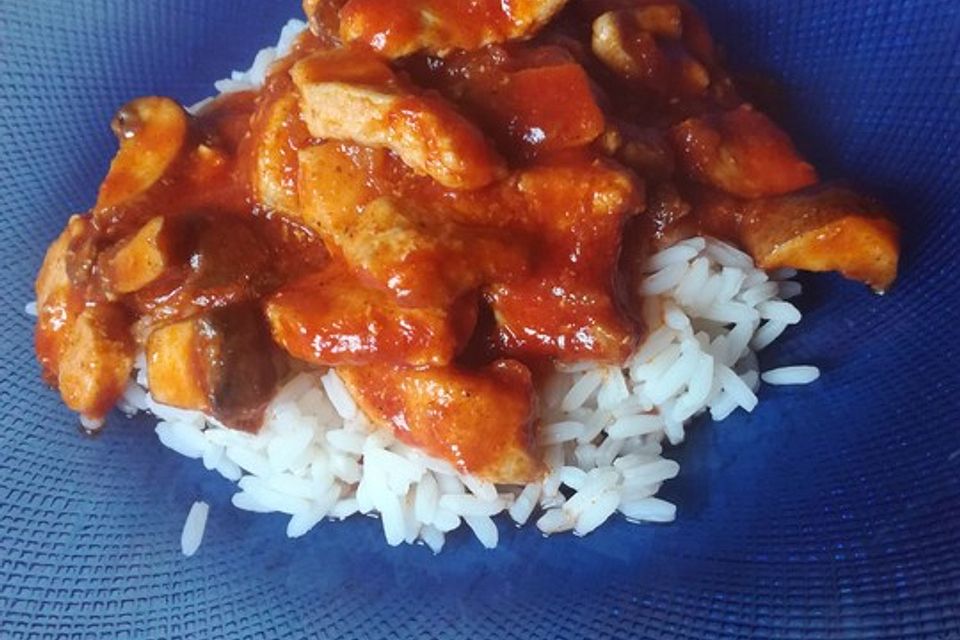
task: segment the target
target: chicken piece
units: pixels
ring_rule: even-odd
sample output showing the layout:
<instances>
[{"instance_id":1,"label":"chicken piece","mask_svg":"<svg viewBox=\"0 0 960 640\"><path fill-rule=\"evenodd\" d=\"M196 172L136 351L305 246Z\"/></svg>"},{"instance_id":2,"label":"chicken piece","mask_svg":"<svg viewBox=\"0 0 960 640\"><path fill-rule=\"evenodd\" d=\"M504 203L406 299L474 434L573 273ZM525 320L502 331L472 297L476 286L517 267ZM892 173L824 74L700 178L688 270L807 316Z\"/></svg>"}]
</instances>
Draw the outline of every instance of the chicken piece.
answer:
<instances>
[{"instance_id":1,"label":"chicken piece","mask_svg":"<svg viewBox=\"0 0 960 640\"><path fill-rule=\"evenodd\" d=\"M251 146L251 189L254 199L266 209L288 215L296 216L299 210L297 181L298 169L298 150L309 141L309 134L300 116L300 101L299 94L287 75L280 74L271 78L250 124L251 133L246 142Z\"/></svg>"},{"instance_id":2,"label":"chicken piece","mask_svg":"<svg viewBox=\"0 0 960 640\"><path fill-rule=\"evenodd\" d=\"M201 411L212 415L228 427L254 432L261 426L265 408L274 394L279 377L274 358L275 352L267 329L256 303L210 310L199 316L155 329L148 338L146 346L148 380L152 395L159 402L182 408Z\"/></svg>"},{"instance_id":3,"label":"chicken piece","mask_svg":"<svg viewBox=\"0 0 960 640\"><path fill-rule=\"evenodd\" d=\"M399 437L435 456L451 462L458 470L497 483L524 484L537 480L544 473L536 447L534 415L536 404L531 373L523 364L511 360L502 360L480 369L463 370L455 367L408 369L380 365L338 368L338 373L363 411L377 424L394 430Z\"/></svg>"},{"instance_id":4,"label":"chicken piece","mask_svg":"<svg viewBox=\"0 0 960 640\"><path fill-rule=\"evenodd\" d=\"M384 197L368 204L356 223L340 239L340 247L346 260L376 284L392 291L397 300L404 304L446 306L462 296L493 280L513 281L528 270L528 254L522 237L512 237L498 230L468 229L449 223L426 224L402 209L396 200Z\"/></svg>"},{"instance_id":5,"label":"chicken piece","mask_svg":"<svg viewBox=\"0 0 960 640\"><path fill-rule=\"evenodd\" d=\"M593 21L591 46L594 53L605 65L627 80L635 81L664 96L694 96L702 94L710 84L710 74L707 68L686 50L681 43L683 31L683 14L677 4L654 4L623 10L605 12Z\"/></svg>"},{"instance_id":6,"label":"chicken piece","mask_svg":"<svg viewBox=\"0 0 960 640\"><path fill-rule=\"evenodd\" d=\"M587 360L621 363L637 342L638 326L617 300L617 265L620 253L622 230L627 220L640 210L642 190L627 171L600 160L586 162L579 160L538 166L519 174L512 188L522 200L541 230L546 244L537 268L528 278L509 283L497 283L488 289L487 295L499 325L499 345L505 354L525 360L551 358L569 362Z\"/></svg>"},{"instance_id":7,"label":"chicken piece","mask_svg":"<svg viewBox=\"0 0 960 640\"><path fill-rule=\"evenodd\" d=\"M604 117L594 98L587 75L577 63L525 69L509 74L506 81L490 98L491 119L513 146L525 149L527 157L540 153L588 145L604 131Z\"/></svg>"},{"instance_id":8,"label":"chicken piece","mask_svg":"<svg viewBox=\"0 0 960 640\"><path fill-rule=\"evenodd\" d=\"M160 215L152 219L133 236L123 241L100 255L98 261L101 279L105 289L114 294L126 294L139 290L156 281L173 266L176 257L175 244L177 239L171 229L173 225Z\"/></svg>"},{"instance_id":9,"label":"chicken piece","mask_svg":"<svg viewBox=\"0 0 960 640\"><path fill-rule=\"evenodd\" d=\"M477 302L471 296L449 309L400 307L387 292L362 286L343 266L334 266L322 272L304 278L282 289L266 301L266 313L274 339L285 350L298 359L324 366L359 365L374 363L419 366L438 366L448 364L468 340L476 320Z\"/></svg>"},{"instance_id":10,"label":"chicken piece","mask_svg":"<svg viewBox=\"0 0 960 640\"><path fill-rule=\"evenodd\" d=\"M878 202L841 186L827 185L776 198L757 200L746 203L740 233L744 245L763 269L787 267L811 271L838 271L849 278L863 282L880 292L886 290L896 278L899 253L899 230L886 211Z\"/></svg>"},{"instance_id":11,"label":"chicken piece","mask_svg":"<svg viewBox=\"0 0 960 640\"><path fill-rule=\"evenodd\" d=\"M189 128L189 117L182 107L169 98L157 97L145 97L134 100L121 108L111 124L120 144L119 150L112 162L108 173L101 185L94 209L94 218L103 226L116 215L115 209L142 197L157 185L188 146Z\"/></svg>"},{"instance_id":12,"label":"chicken piece","mask_svg":"<svg viewBox=\"0 0 960 640\"><path fill-rule=\"evenodd\" d=\"M388 58L398 58L423 50L433 54L444 55L455 49L475 50L492 43L530 38L562 8L567 0L349 0L340 11L340 34L344 42L361 42L377 50Z\"/></svg>"},{"instance_id":13,"label":"chicken piece","mask_svg":"<svg viewBox=\"0 0 960 640\"><path fill-rule=\"evenodd\" d=\"M558 46L492 45L477 51L460 51L442 60L419 57L404 62L404 67L419 84L435 88L475 120L509 158L524 163L543 153L588 145L604 131L604 115L598 104L590 78L567 50Z\"/></svg>"},{"instance_id":14,"label":"chicken piece","mask_svg":"<svg viewBox=\"0 0 960 640\"><path fill-rule=\"evenodd\" d=\"M818 177L814 168L800 157L788 136L768 118L748 105L720 114L691 118L672 128L670 134L680 169L689 177L743 198L753 198L781 195L817 183Z\"/></svg>"},{"instance_id":15,"label":"chicken piece","mask_svg":"<svg viewBox=\"0 0 960 640\"><path fill-rule=\"evenodd\" d=\"M130 330L130 320L125 309L114 303L99 303L87 305L71 324L60 355L57 382L60 393L66 405L90 420L101 421L122 395L130 378L134 361L135 346Z\"/></svg>"},{"instance_id":16,"label":"chicken piece","mask_svg":"<svg viewBox=\"0 0 960 640\"><path fill-rule=\"evenodd\" d=\"M355 222L367 205L381 195L385 189L380 183L381 178L390 174L392 164L387 151L332 141L328 141L318 145L307 147L299 152L299 199L302 204L300 216L304 223L319 233L330 250L338 253L338 238Z\"/></svg>"},{"instance_id":17,"label":"chicken piece","mask_svg":"<svg viewBox=\"0 0 960 640\"><path fill-rule=\"evenodd\" d=\"M311 136L354 141L365 145L388 148L419 174L428 175L447 187L461 189L475 189L489 184L504 173L504 163L491 148L480 131L443 99L436 95L419 93L403 85L387 64L370 52L340 49L315 53L292 66L291 75L300 92L302 114Z\"/></svg>"},{"instance_id":18,"label":"chicken piece","mask_svg":"<svg viewBox=\"0 0 960 640\"><path fill-rule=\"evenodd\" d=\"M149 387L154 398L158 401L171 406L194 410L207 411L209 406L205 384L205 376L195 374L196 358L200 337L197 317L156 328L149 334L146 344L147 371Z\"/></svg>"},{"instance_id":19,"label":"chicken piece","mask_svg":"<svg viewBox=\"0 0 960 640\"><path fill-rule=\"evenodd\" d=\"M551 280L546 279L491 286L487 295L499 327L495 342L502 353L530 361L549 359L560 362L572 363L588 361L616 364L623 363L638 342L638 325L618 304L612 285L601 286L574 280Z\"/></svg>"},{"instance_id":20,"label":"chicken piece","mask_svg":"<svg viewBox=\"0 0 960 640\"><path fill-rule=\"evenodd\" d=\"M120 306L88 296L93 268L97 256L95 232L88 216L72 216L62 234L49 248L36 282L38 317L36 328L36 354L43 368L45 380L58 388L66 405L92 421L101 420L124 392L132 368L134 345L129 329L130 321L125 310Z\"/></svg>"},{"instance_id":21,"label":"chicken piece","mask_svg":"<svg viewBox=\"0 0 960 640\"><path fill-rule=\"evenodd\" d=\"M78 254L86 254L93 242L93 229L89 216L73 215L60 235L48 248L35 284L38 318L35 330L35 347L38 360L42 367L44 379L50 384L56 385L59 373L61 356L75 321L85 306L86 272L77 272Z\"/></svg>"},{"instance_id":22,"label":"chicken piece","mask_svg":"<svg viewBox=\"0 0 960 640\"><path fill-rule=\"evenodd\" d=\"M515 149L518 156L529 158L541 153L588 145L604 131L604 117L594 98L588 76L578 64L569 63L557 65L526 69L506 74L493 86L476 87L470 94L470 99L478 110L484 112L484 123L504 148Z\"/></svg>"},{"instance_id":23,"label":"chicken piece","mask_svg":"<svg viewBox=\"0 0 960 640\"><path fill-rule=\"evenodd\" d=\"M393 197L379 195L388 185L372 186L378 176L390 178L389 160L350 146L329 142L301 151L301 197L304 219L319 230L331 251L338 254L370 283L392 292L398 301L407 306L447 307L465 294L492 280L511 280L526 272L529 264L529 251L522 235L493 229L472 228L445 221L415 208L413 198L405 198L402 205Z\"/></svg>"}]
</instances>

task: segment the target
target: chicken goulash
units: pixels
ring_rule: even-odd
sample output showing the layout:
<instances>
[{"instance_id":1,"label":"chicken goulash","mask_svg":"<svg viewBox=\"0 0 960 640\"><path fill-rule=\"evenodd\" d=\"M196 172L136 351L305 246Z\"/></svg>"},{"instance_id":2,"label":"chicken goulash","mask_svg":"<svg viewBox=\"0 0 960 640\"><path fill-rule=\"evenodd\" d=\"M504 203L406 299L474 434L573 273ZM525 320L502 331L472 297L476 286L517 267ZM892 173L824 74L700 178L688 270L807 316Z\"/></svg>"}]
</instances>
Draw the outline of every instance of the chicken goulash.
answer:
<instances>
[{"instance_id":1,"label":"chicken goulash","mask_svg":"<svg viewBox=\"0 0 960 640\"><path fill-rule=\"evenodd\" d=\"M645 336L638 271L648 255L691 236L712 236L744 249L759 267L835 271L883 292L896 277L899 230L880 204L842 184L824 183L781 128L753 104L725 68L703 20L686 1L658 0L305 0L310 27L270 68L263 88L224 94L191 112L168 97L139 97L121 108L111 123L120 146L90 211L72 216L48 250L37 280L36 352L46 379L87 424L99 424L121 396L142 353L151 394L160 403L203 412L230 428L256 433L279 386L298 371L333 368L368 419L407 443L487 481L522 485L545 473L538 437L538 386L557 365L623 363Z\"/></svg>"}]
</instances>

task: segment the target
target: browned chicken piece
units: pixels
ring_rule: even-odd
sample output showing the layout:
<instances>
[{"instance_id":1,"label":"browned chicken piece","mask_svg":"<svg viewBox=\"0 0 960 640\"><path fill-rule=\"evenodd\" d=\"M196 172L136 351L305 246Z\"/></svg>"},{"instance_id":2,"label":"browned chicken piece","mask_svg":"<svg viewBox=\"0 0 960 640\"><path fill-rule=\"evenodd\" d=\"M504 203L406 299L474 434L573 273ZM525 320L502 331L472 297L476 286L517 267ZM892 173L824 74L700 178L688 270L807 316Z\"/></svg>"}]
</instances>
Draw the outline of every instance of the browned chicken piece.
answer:
<instances>
[{"instance_id":1,"label":"browned chicken piece","mask_svg":"<svg viewBox=\"0 0 960 640\"><path fill-rule=\"evenodd\" d=\"M588 360L619 363L628 355L637 340L638 326L618 304L616 276L623 227L628 219L640 210L642 190L630 173L612 164L597 159L590 162L576 161L540 165L519 174L513 188L541 230L546 244L536 270L526 279L511 283L499 283L489 289L489 298L499 326L499 344L505 354L522 359L551 358L566 362Z\"/></svg>"},{"instance_id":2,"label":"browned chicken piece","mask_svg":"<svg viewBox=\"0 0 960 640\"><path fill-rule=\"evenodd\" d=\"M745 200L706 187L694 188L688 185L683 196L671 187L675 204L664 193L662 207L668 211L656 229L660 249L693 235L708 235L741 245L763 269L791 268L813 271L837 271L849 278L863 282L880 292L888 288L896 276L899 252L899 231L886 209L877 201L841 185L823 184L782 196ZM681 215L669 215L670 207L675 207Z\"/></svg>"},{"instance_id":3,"label":"browned chicken piece","mask_svg":"<svg viewBox=\"0 0 960 640\"><path fill-rule=\"evenodd\" d=\"M49 384L56 385L59 374L60 360L74 322L85 306L87 273L82 269L78 271L78 255L88 253L93 242L93 229L89 216L73 215L60 235L48 248L35 284L38 319L35 331L35 346L38 360L42 366L44 378Z\"/></svg>"},{"instance_id":4,"label":"browned chicken piece","mask_svg":"<svg viewBox=\"0 0 960 640\"><path fill-rule=\"evenodd\" d=\"M328 142L302 151L300 184L304 219L320 231L332 252L337 253L370 283L393 292L397 300L408 306L447 307L463 295L492 280L511 280L527 271L529 262L527 245L522 234L504 232L496 229L470 228L446 221L416 208L416 200L379 196L386 185L375 186L377 175L388 181L390 176L389 160L350 145Z\"/></svg>"},{"instance_id":5,"label":"browned chicken piece","mask_svg":"<svg viewBox=\"0 0 960 640\"><path fill-rule=\"evenodd\" d=\"M338 252L338 238L354 223L368 204L385 192L380 177L391 175L392 163L387 151L346 143L328 141L299 151L299 198L302 203L300 216L304 223L318 232L330 250Z\"/></svg>"},{"instance_id":6,"label":"browned chicken piece","mask_svg":"<svg viewBox=\"0 0 960 640\"><path fill-rule=\"evenodd\" d=\"M132 371L135 346L130 330L130 319L126 310L119 304L104 302L87 305L72 324L61 350L57 384L61 395L66 405L87 418L97 420L103 419L124 392Z\"/></svg>"},{"instance_id":7,"label":"browned chicken piece","mask_svg":"<svg viewBox=\"0 0 960 640\"><path fill-rule=\"evenodd\" d=\"M114 295L131 293L139 290L156 281L173 266L175 259L175 246L177 239L171 230L172 224L161 215L152 219L135 234L100 254L98 261L101 279L106 291Z\"/></svg>"},{"instance_id":8,"label":"browned chicken piece","mask_svg":"<svg viewBox=\"0 0 960 640\"><path fill-rule=\"evenodd\" d=\"M399 306L389 293L364 286L342 266L333 266L323 272L308 276L283 288L266 302L266 313L274 340L294 357L314 364L327 366L358 365L373 363L419 366L438 366L450 363L469 338L476 321L477 305L473 296L455 304L449 311L441 308L411 308Z\"/></svg>"},{"instance_id":9,"label":"browned chicken piece","mask_svg":"<svg viewBox=\"0 0 960 640\"><path fill-rule=\"evenodd\" d=\"M530 38L562 8L567 0L349 0L340 12L340 34L345 42L361 42L377 50L389 58L396 58L420 51L443 55L455 49L478 49L488 44Z\"/></svg>"},{"instance_id":10,"label":"browned chicken piece","mask_svg":"<svg viewBox=\"0 0 960 640\"><path fill-rule=\"evenodd\" d=\"M763 269L787 267L811 271L837 271L849 278L863 282L880 292L886 290L896 278L899 252L899 231L886 210L876 201L841 186L827 185L775 198L757 200L746 203L740 233L743 244Z\"/></svg>"},{"instance_id":11,"label":"browned chicken piece","mask_svg":"<svg viewBox=\"0 0 960 640\"><path fill-rule=\"evenodd\" d=\"M263 412L275 392L279 376L274 360L275 350L257 304L246 304L209 311L199 316L155 329L146 342L147 372L151 393L158 402L211 414L228 427L256 432L262 422Z\"/></svg>"},{"instance_id":12,"label":"browned chicken piece","mask_svg":"<svg viewBox=\"0 0 960 640\"><path fill-rule=\"evenodd\" d=\"M597 102L592 84L583 67L576 63L568 51L556 46L525 47L519 51L514 47L490 46L478 51L459 52L441 61L434 59L412 61L409 66L416 78L429 86L436 86L471 115L496 142L499 149L514 159L527 162L539 154L588 145L604 131L605 122L604 115Z\"/></svg>"},{"instance_id":13,"label":"browned chicken piece","mask_svg":"<svg viewBox=\"0 0 960 640\"><path fill-rule=\"evenodd\" d=\"M188 146L189 128L189 117L183 108L172 99L160 97L145 97L134 100L121 108L111 124L120 144L119 149L101 186L94 209L94 217L100 224L109 221L116 213L114 209L129 204L148 193L152 188L159 185L163 177Z\"/></svg>"},{"instance_id":14,"label":"browned chicken piece","mask_svg":"<svg viewBox=\"0 0 960 640\"><path fill-rule=\"evenodd\" d=\"M612 283L609 287L600 287L574 280L545 280L491 286L488 292L488 298L493 309L498 327L496 346L505 354L531 361L546 359L570 363L586 361L615 364L624 362L638 342L638 325L617 302Z\"/></svg>"},{"instance_id":15,"label":"browned chicken piece","mask_svg":"<svg viewBox=\"0 0 960 640\"><path fill-rule=\"evenodd\" d=\"M454 367L418 369L409 369L378 365L358 367L340 367L337 371L364 412L378 424L393 429L401 438L433 455L453 463L461 472L473 474L493 482L519 484L535 481L544 473L536 445L534 416L536 404L531 373L523 364L512 360L501 360L480 369L465 370Z\"/></svg>"},{"instance_id":16,"label":"browned chicken piece","mask_svg":"<svg viewBox=\"0 0 960 640\"><path fill-rule=\"evenodd\" d=\"M595 19L592 25L592 50L603 63L622 77L663 95L695 96L703 93L711 83L710 74L706 66L687 52L681 41L683 34L683 13L677 4L653 4L628 9L606 12Z\"/></svg>"},{"instance_id":17,"label":"browned chicken piece","mask_svg":"<svg viewBox=\"0 0 960 640\"><path fill-rule=\"evenodd\" d=\"M299 211L297 179L298 169L298 150L307 144L309 134L300 116L300 101L299 94L287 75L279 74L270 79L249 127L253 133L248 140L251 155L250 180L252 196L264 208L296 217Z\"/></svg>"},{"instance_id":18,"label":"browned chicken piece","mask_svg":"<svg viewBox=\"0 0 960 640\"><path fill-rule=\"evenodd\" d=\"M445 306L492 280L512 281L528 271L528 253L524 239L497 230L469 229L450 223L428 223L408 206L402 208L397 200L385 196L368 204L357 220L339 240L339 246L345 259L371 281L392 291L397 300L404 304Z\"/></svg>"},{"instance_id":19,"label":"browned chicken piece","mask_svg":"<svg viewBox=\"0 0 960 640\"><path fill-rule=\"evenodd\" d=\"M800 157L788 136L768 118L748 105L743 105L737 109L719 114L691 118L671 129L670 133L680 169L689 177L737 196L751 198L780 195L815 184L818 179L815 169Z\"/></svg>"},{"instance_id":20,"label":"browned chicken piece","mask_svg":"<svg viewBox=\"0 0 960 640\"><path fill-rule=\"evenodd\" d=\"M604 117L594 98L588 77L580 65L570 63L566 64L519 70L506 76L506 81L490 94L488 105L493 123L506 139L515 147L526 147L529 155L539 152L555 151L589 144L603 132Z\"/></svg>"},{"instance_id":21,"label":"browned chicken piece","mask_svg":"<svg viewBox=\"0 0 960 640\"><path fill-rule=\"evenodd\" d=\"M88 294L96 253L94 230L89 217L73 215L62 235L50 246L36 283L38 318L36 330L36 351L47 381L58 388L66 405L91 420L101 420L124 392L132 368L134 344L130 331L130 318L121 306L101 300L90 300Z\"/></svg>"},{"instance_id":22,"label":"browned chicken piece","mask_svg":"<svg viewBox=\"0 0 960 640\"><path fill-rule=\"evenodd\" d=\"M450 188L473 189L485 186L504 174L504 165L478 129L438 95L422 93L404 85L385 62L369 51L349 50L335 50L316 53L294 65L291 74L300 92L302 114L311 135L318 138L348 140L371 146L388 148L399 156L408 166Z\"/></svg>"}]
</instances>

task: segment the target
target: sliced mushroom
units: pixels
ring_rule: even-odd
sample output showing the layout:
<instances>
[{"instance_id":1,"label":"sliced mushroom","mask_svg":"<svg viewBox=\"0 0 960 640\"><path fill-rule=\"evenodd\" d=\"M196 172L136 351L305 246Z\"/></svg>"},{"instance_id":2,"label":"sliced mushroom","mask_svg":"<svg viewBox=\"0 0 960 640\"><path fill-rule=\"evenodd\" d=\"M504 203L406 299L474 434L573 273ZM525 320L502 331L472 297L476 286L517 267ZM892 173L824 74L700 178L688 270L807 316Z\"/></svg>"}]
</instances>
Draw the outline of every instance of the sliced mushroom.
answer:
<instances>
[{"instance_id":1,"label":"sliced mushroom","mask_svg":"<svg viewBox=\"0 0 960 640\"><path fill-rule=\"evenodd\" d=\"M151 333L146 345L148 379L151 392L157 401L182 408L201 411L211 414L227 426L248 431L256 431L261 425L265 408L274 394L279 377L270 335L257 305L248 304L212 310L190 319L158 328Z\"/></svg>"},{"instance_id":2,"label":"sliced mushroom","mask_svg":"<svg viewBox=\"0 0 960 640\"><path fill-rule=\"evenodd\" d=\"M273 277L270 270L271 252L253 223L231 214L201 214L179 216L175 221L169 220L177 259L163 275L153 280L147 285L132 292L128 300L140 316L136 334L145 336L156 325L188 318L214 308L221 308L257 299L272 282Z\"/></svg>"},{"instance_id":3,"label":"sliced mushroom","mask_svg":"<svg viewBox=\"0 0 960 640\"><path fill-rule=\"evenodd\" d=\"M179 157L187 145L189 129L189 117L182 107L171 99L162 97L145 97L134 100L122 107L113 120L112 127L120 143L120 147L100 188L94 211L95 220L106 222L111 220L116 208L130 203L157 185Z\"/></svg>"},{"instance_id":4,"label":"sliced mushroom","mask_svg":"<svg viewBox=\"0 0 960 640\"><path fill-rule=\"evenodd\" d=\"M420 93L403 86L387 64L370 52L350 50L336 50L317 53L295 64L290 72L300 92L302 114L311 135L320 138L355 141L365 145L388 148L418 173L430 176L445 186L460 189L474 189L487 185L503 174L504 165L479 130L439 96Z\"/></svg>"},{"instance_id":5,"label":"sliced mushroom","mask_svg":"<svg viewBox=\"0 0 960 640\"><path fill-rule=\"evenodd\" d=\"M321 43L328 45L335 45L339 43L339 27L340 23L339 12L347 0L302 0L304 14L308 20L311 32L319 38Z\"/></svg>"}]
</instances>

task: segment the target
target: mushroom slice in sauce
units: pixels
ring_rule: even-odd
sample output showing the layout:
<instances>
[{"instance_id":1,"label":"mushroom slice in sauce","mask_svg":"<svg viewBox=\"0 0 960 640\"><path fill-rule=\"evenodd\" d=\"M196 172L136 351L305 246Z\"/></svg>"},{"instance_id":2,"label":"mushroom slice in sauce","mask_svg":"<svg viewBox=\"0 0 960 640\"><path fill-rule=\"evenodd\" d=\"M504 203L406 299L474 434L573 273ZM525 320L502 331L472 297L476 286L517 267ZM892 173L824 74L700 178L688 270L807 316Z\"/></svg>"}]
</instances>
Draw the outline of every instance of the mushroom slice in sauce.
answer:
<instances>
[{"instance_id":1,"label":"mushroom slice in sauce","mask_svg":"<svg viewBox=\"0 0 960 640\"><path fill-rule=\"evenodd\" d=\"M258 431L266 407L275 392L279 377L274 348L258 306L254 303L212 310L193 318L154 329L146 343L147 369L150 390L157 401L182 408L202 411L212 415L227 426L250 431Z\"/></svg>"},{"instance_id":2,"label":"mushroom slice in sauce","mask_svg":"<svg viewBox=\"0 0 960 640\"><path fill-rule=\"evenodd\" d=\"M162 187L162 180L187 147L189 135L189 116L181 106L169 98L151 96L137 99L122 107L111 124L120 146L101 185L94 209L94 217L102 227L108 226L119 214L118 210L130 205L147 196L151 189Z\"/></svg>"}]
</instances>

